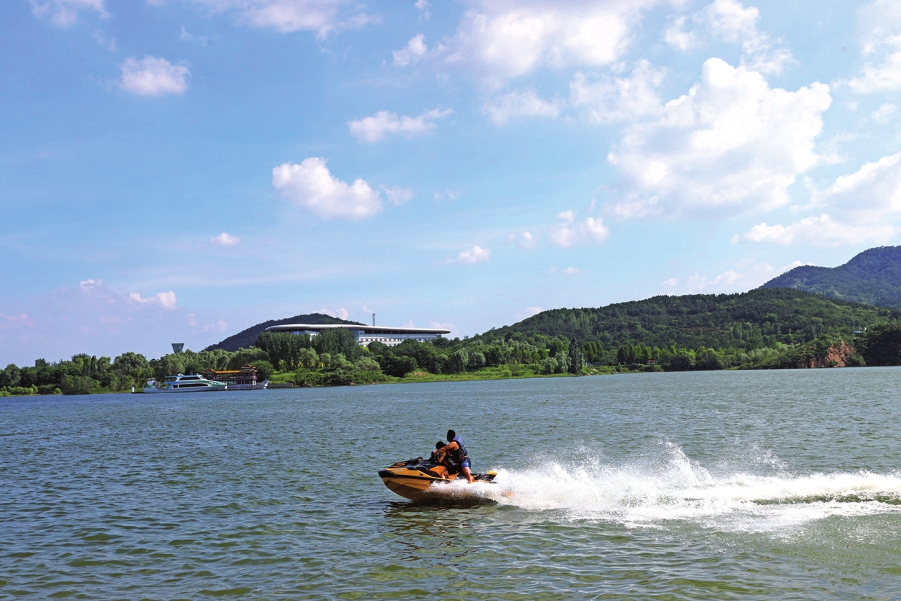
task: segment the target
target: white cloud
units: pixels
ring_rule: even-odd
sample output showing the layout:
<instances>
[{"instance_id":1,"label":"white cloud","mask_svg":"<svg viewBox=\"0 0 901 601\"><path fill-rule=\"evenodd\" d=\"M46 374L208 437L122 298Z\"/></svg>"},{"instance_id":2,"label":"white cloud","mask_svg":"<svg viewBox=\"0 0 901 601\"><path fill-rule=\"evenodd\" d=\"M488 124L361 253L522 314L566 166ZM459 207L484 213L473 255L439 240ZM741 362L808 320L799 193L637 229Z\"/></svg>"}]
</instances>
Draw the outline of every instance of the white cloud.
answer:
<instances>
[{"instance_id":1,"label":"white cloud","mask_svg":"<svg viewBox=\"0 0 901 601\"><path fill-rule=\"evenodd\" d=\"M32 11L35 16L39 18L49 17L50 21L55 25L62 28L67 28L77 23L79 19L79 14L83 11L93 11L102 17L107 16L104 5L104 0L49 0L45 1L31 0Z\"/></svg>"},{"instance_id":2,"label":"white cloud","mask_svg":"<svg viewBox=\"0 0 901 601\"><path fill-rule=\"evenodd\" d=\"M757 288L778 274L771 264L765 261L758 261L754 259L746 259L739 261L730 268L714 276L708 276L695 272L682 279L674 277L663 282L662 287L670 294L687 294L704 292L709 293L727 293Z\"/></svg>"},{"instance_id":3,"label":"white cloud","mask_svg":"<svg viewBox=\"0 0 901 601\"><path fill-rule=\"evenodd\" d=\"M447 62L473 69L484 78L498 84L544 67L557 68L568 66L601 66L610 64L619 59L630 41L631 28L642 9L653 4L653 0L614 0L605 2L548 4L539 2L520 2L514 6L508 3L484 1L478 7L467 12L456 35L441 48Z\"/></svg>"},{"instance_id":4,"label":"white cloud","mask_svg":"<svg viewBox=\"0 0 901 601\"><path fill-rule=\"evenodd\" d=\"M435 201L447 201L452 202L460 199L462 195L462 192L455 190L450 190L448 191L438 191L434 192L433 197Z\"/></svg>"},{"instance_id":5,"label":"white cloud","mask_svg":"<svg viewBox=\"0 0 901 601\"><path fill-rule=\"evenodd\" d=\"M549 117L554 118L559 115L560 110L558 102L549 102L542 99L532 90L525 90L512 92L497 97L483 107L483 112L487 113L492 123L497 126L502 126L512 119L519 117Z\"/></svg>"},{"instance_id":6,"label":"white cloud","mask_svg":"<svg viewBox=\"0 0 901 601\"><path fill-rule=\"evenodd\" d=\"M781 73L786 63L793 60L791 54L783 48L774 48L767 35L758 29L759 12L757 8L751 7L747 8L735 0L716 0L704 10L708 26L715 37L731 43L741 43L743 52L742 64L753 70L765 73Z\"/></svg>"},{"instance_id":7,"label":"white cloud","mask_svg":"<svg viewBox=\"0 0 901 601\"><path fill-rule=\"evenodd\" d=\"M136 292L129 293L106 286L100 279L86 279L73 286L67 286L31 300L27 312L17 308L0 307L0 354L9 362L26 365L41 357L51 361L70 357L76 353L113 357L127 351L141 352L147 356L158 356L171 352L171 341L185 341L192 348L202 347L214 341L200 334L217 331L214 327L202 324L217 323L216 318L204 317L190 318L180 309L174 291L160 292L145 297Z\"/></svg>"},{"instance_id":8,"label":"white cloud","mask_svg":"<svg viewBox=\"0 0 901 601\"><path fill-rule=\"evenodd\" d=\"M737 240L748 242L768 242L789 245L796 241L801 240L820 246L834 246L859 243L870 240L879 242L887 241L895 231L891 226L868 226L854 225L838 222L826 213L818 216L808 217L788 226L776 225L770 226L765 223L757 224Z\"/></svg>"},{"instance_id":9,"label":"white cloud","mask_svg":"<svg viewBox=\"0 0 901 601\"><path fill-rule=\"evenodd\" d=\"M858 35L864 56L871 58L863 67L860 76L851 79L849 83L851 89L855 92L863 94L901 90L901 5L895 0L877 0L860 9L859 14Z\"/></svg>"},{"instance_id":10,"label":"white cloud","mask_svg":"<svg viewBox=\"0 0 901 601\"><path fill-rule=\"evenodd\" d=\"M490 259L491 251L490 249L486 249L476 245L468 250L461 251L456 258L446 260L449 263L474 264L485 262Z\"/></svg>"},{"instance_id":11,"label":"white cloud","mask_svg":"<svg viewBox=\"0 0 901 601\"><path fill-rule=\"evenodd\" d=\"M411 136L428 134L436 128L435 120L446 118L453 113L452 109L442 110L438 108L426 111L416 117L402 116L386 111L379 111L373 116L364 118L360 120L347 122L352 134L362 141L375 142L382 140L386 135L395 134Z\"/></svg>"},{"instance_id":12,"label":"white cloud","mask_svg":"<svg viewBox=\"0 0 901 601\"><path fill-rule=\"evenodd\" d=\"M667 103L656 121L631 126L621 141L608 156L609 162L618 168L622 177L622 197L605 208L609 212L623 217L681 213L685 210L743 206L767 209L786 204L789 200L788 189L798 177L822 160L814 149L814 141L823 128L822 114L831 103L828 87L818 82L794 92L770 87L760 74L741 67L736 68L714 57L704 63L701 81L692 87L688 94Z\"/></svg>"},{"instance_id":13,"label":"white cloud","mask_svg":"<svg viewBox=\"0 0 901 601\"><path fill-rule=\"evenodd\" d=\"M211 322L203 324L198 321L196 315L192 313L186 315L186 321L189 326L197 331L207 333L223 333L227 331L228 323L223 320L215 320Z\"/></svg>"},{"instance_id":14,"label":"white cloud","mask_svg":"<svg viewBox=\"0 0 901 601\"><path fill-rule=\"evenodd\" d=\"M413 198L415 194L413 190L396 187L393 188L383 187L381 189L384 193L387 201L396 206L406 202Z\"/></svg>"},{"instance_id":15,"label":"white cloud","mask_svg":"<svg viewBox=\"0 0 901 601\"><path fill-rule=\"evenodd\" d=\"M326 165L327 161L321 158L307 158L301 164L285 163L273 169L272 183L278 194L289 202L324 218L344 217L355 219L369 217L379 212L382 208L381 196L365 181L358 178L350 185L332 176Z\"/></svg>"},{"instance_id":16,"label":"white cloud","mask_svg":"<svg viewBox=\"0 0 901 601\"><path fill-rule=\"evenodd\" d=\"M324 308L319 310L319 313L321 313L347 321L349 314L345 307L341 307L336 310L326 309Z\"/></svg>"},{"instance_id":17,"label":"white cloud","mask_svg":"<svg viewBox=\"0 0 901 601\"><path fill-rule=\"evenodd\" d=\"M167 292L160 292L150 297L144 298L139 293L133 292L129 293L129 298L134 302L141 305L157 305L168 310L172 310L176 308L177 301L175 292L171 290Z\"/></svg>"},{"instance_id":18,"label":"white cloud","mask_svg":"<svg viewBox=\"0 0 901 601\"><path fill-rule=\"evenodd\" d=\"M519 235L518 240L518 244L520 248L525 249L532 249L537 245L537 241L534 235L530 231L526 231ZM516 239L515 235L513 239Z\"/></svg>"},{"instance_id":19,"label":"white cloud","mask_svg":"<svg viewBox=\"0 0 901 601\"><path fill-rule=\"evenodd\" d=\"M225 232L223 232L216 236L210 239L210 244L217 246L237 246L240 242L240 237L231 235Z\"/></svg>"},{"instance_id":20,"label":"white cloud","mask_svg":"<svg viewBox=\"0 0 901 601\"><path fill-rule=\"evenodd\" d=\"M681 16L674 19L670 26L665 31L665 42L683 52L686 52L695 46L696 42L696 37L693 33L685 31L686 17Z\"/></svg>"},{"instance_id":21,"label":"white cloud","mask_svg":"<svg viewBox=\"0 0 901 601\"><path fill-rule=\"evenodd\" d=\"M318 37L324 37L335 31L358 28L378 20L358 10L360 6L349 0L191 0L196 4L206 7L210 14L224 13L232 15L241 23L256 27L272 29L281 33L304 31L316 32Z\"/></svg>"},{"instance_id":22,"label":"white cloud","mask_svg":"<svg viewBox=\"0 0 901 601\"><path fill-rule=\"evenodd\" d=\"M0 314L0 329L13 329L21 327L32 327L38 323L24 312L20 312L19 314L13 315Z\"/></svg>"},{"instance_id":23,"label":"white cloud","mask_svg":"<svg viewBox=\"0 0 901 601\"><path fill-rule=\"evenodd\" d=\"M428 49L424 41L424 34L418 34L409 40L406 46L401 50L392 52L394 65L404 67L412 64L416 64L424 58L427 53Z\"/></svg>"},{"instance_id":24,"label":"white cloud","mask_svg":"<svg viewBox=\"0 0 901 601\"><path fill-rule=\"evenodd\" d=\"M528 306L523 313L516 313L515 317L518 321L538 314L544 311L544 308L537 306Z\"/></svg>"},{"instance_id":25,"label":"white cloud","mask_svg":"<svg viewBox=\"0 0 901 601\"><path fill-rule=\"evenodd\" d=\"M128 58L121 66L121 88L130 93L142 96L159 96L167 94L183 94L188 88L187 80L190 75L188 67L169 64L167 60L148 56L143 59Z\"/></svg>"},{"instance_id":26,"label":"white cloud","mask_svg":"<svg viewBox=\"0 0 901 601\"><path fill-rule=\"evenodd\" d=\"M788 245L800 240L809 242L815 245L834 245L868 243L887 244L901 229L896 224L901 216L901 152L864 165L855 173L837 178L834 184L822 192L814 192L814 204L829 211L816 216L807 217L787 226L763 223L756 225L743 235L734 237L732 242L767 242Z\"/></svg>"},{"instance_id":27,"label":"white cloud","mask_svg":"<svg viewBox=\"0 0 901 601\"><path fill-rule=\"evenodd\" d=\"M425 20L429 20L431 15L430 10L430 4L428 0L416 0L415 6L421 13L421 18Z\"/></svg>"},{"instance_id":28,"label":"white cloud","mask_svg":"<svg viewBox=\"0 0 901 601\"><path fill-rule=\"evenodd\" d=\"M870 119L877 124L883 125L888 123L893 115L897 112L897 106L892 103L884 103L875 111L870 115Z\"/></svg>"},{"instance_id":29,"label":"white cloud","mask_svg":"<svg viewBox=\"0 0 901 601\"><path fill-rule=\"evenodd\" d=\"M581 243L604 242L609 235L609 229L603 223L602 219L589 217L582 221L576 221L573 211L564 211L556 216L561 221L550 229L550 239L559 246L568 247Z\"/></svg>"},{"instance_id":30,"label":"white cloud","mask_svg":"<svg viewBox=\"0 0 901 601\"><path fill-rule=\"evenodd\" d=\"M603 124L634 120L657 113L663 106L658 94L658 90L663 80L663 72L652 67L647 60L639 60L629 76L617 78L606 76L593 80L584 74L578 72L570 84L571 104L575 107L584 107L591 122L597 124Z\"/></svg>"}]
</instances>

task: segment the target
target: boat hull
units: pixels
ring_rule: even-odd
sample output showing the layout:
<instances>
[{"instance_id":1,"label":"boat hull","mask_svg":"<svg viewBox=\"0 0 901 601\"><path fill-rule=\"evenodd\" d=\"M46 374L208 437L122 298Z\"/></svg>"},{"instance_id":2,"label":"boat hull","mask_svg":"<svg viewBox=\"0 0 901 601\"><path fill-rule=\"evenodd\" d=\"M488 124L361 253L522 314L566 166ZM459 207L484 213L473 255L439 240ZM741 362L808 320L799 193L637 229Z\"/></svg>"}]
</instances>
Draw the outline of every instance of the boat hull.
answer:
<instances>
[{"instance_id":1,"label":"boat hull","mask_svg":"<svg viewBox=\"0 0 901 601\"><path fill-rule=\"evenodd\" d=\"M187 393L213 392L226 390L226 385L218 386L209 386L185 388L176 388L166 389L150 387L144 388L143 392L147 394L164 394Z\"/></svg>"},{"instance_id":2,"label":"boat hull","mask_svg":"<svg viewBox=\"0 0 901 601\"><path fill-rule=\"evenodd\" d=\"M443 466L417 459L400 462L379 471L378 474L387 488L402 497L415 501L431 499L451 493L460 493L456 487L450 489L449 485L463 476L455 474L449 474ZM472 474L477 482L490 483L495 478L496 472L489 472L485 474Z\"/></svg>"},{"instance_id":3,"label":"boat hull","mask_svg":"<svg viewBox=\"0 0 901 601\"><path fill-rule=\"evenodd\" d=\"M194 374L188 375L179 374L176 376L167 376L161 383L154 379L148 380L147 385L142 391L147 394L154 394L163 393L167 394L182 393L212 392L226 390L228 384L214 380L210 380Z\"/></svg>"}]
</instances>

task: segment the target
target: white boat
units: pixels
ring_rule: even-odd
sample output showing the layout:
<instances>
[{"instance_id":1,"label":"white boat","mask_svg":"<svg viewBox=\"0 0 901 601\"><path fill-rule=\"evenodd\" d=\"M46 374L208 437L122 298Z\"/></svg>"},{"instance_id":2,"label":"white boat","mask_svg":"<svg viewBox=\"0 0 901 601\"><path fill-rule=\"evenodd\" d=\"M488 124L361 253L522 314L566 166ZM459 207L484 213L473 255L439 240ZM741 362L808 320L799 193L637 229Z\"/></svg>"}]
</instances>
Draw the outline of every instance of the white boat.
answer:
<instances>
[{"instance_id":1,"label":"white boat","mask_svg":"<svg viewBox=\"0 0 901 601\"><path fill-rule=\"evenodd\" d=\"M154 379L148 380L146 386L143 390L144 393L176 393L199 392L208 392L226 390L228 384L221 382L207 379L200 375L193 374L189 375L180 374L173 376L167 376L160 382Z\"/></svg>"},{"instance_id":2,"label":"white boat","mask_svg":"<svg viewBox=\"0 0 901 601\"><path fill-rule=\"evenodd\" d=\"M240 390L263 390L267 388L269 384L269 380L265 380L261 382L247 383L227 383L227 390L231 391Z\"/></svg>"}]
</instances>

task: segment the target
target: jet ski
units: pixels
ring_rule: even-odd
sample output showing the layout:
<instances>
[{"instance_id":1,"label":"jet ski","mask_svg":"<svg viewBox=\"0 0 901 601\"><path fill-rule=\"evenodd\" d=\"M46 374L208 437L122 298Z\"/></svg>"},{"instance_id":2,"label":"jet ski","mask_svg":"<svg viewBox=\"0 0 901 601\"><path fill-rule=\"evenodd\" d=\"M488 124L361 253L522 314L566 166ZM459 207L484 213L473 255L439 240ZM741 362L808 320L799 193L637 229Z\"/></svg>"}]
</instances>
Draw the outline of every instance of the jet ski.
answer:
<instances>
[{"instance_id":1,"label":"jet ski","mask_svg":"<svg viewBox=\"0 0 901 601\"><path fill-rule=\"evenodd\" d=\"M391 490L402 497L412 500L421 500L427 498L434 498L434 495L451 494L458 491L457 486L452 489L449 485L456 481L466 482L466 478L462 474L449 472L447 467L436 462L433 458L427 459L417 458L398 462L378 472L384 483ZM492 483L497 474L494 470L486 473L472 474L476 482L487 483Z\"/></svg>"}]
</instances>

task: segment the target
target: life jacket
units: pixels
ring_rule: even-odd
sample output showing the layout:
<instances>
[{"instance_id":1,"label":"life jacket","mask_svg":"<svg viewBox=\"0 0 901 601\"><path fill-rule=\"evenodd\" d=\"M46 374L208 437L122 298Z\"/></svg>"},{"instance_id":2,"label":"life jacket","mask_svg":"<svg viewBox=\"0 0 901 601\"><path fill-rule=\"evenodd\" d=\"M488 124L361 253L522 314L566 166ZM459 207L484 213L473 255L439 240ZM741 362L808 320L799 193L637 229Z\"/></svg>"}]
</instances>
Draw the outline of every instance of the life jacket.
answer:
<instances>
[{"instance_id":1,"label":"life jacket","mask_svg":"<svg viewBox=\"0 0 901 601\"><path fill-rule=\"evenodd\" d=\"M452 461L458 465L462 463L462 461L468 457L468 454L462 441L459 437L454 437L451 442L455 442L458 444L458 448L449 451L448 454L451 457Z\"/></svg>"}]
</instances>

